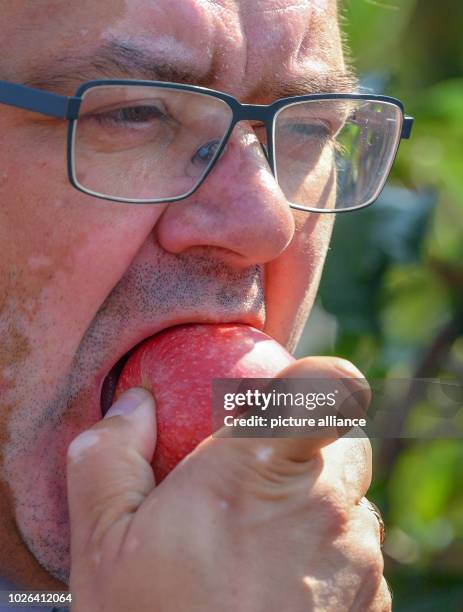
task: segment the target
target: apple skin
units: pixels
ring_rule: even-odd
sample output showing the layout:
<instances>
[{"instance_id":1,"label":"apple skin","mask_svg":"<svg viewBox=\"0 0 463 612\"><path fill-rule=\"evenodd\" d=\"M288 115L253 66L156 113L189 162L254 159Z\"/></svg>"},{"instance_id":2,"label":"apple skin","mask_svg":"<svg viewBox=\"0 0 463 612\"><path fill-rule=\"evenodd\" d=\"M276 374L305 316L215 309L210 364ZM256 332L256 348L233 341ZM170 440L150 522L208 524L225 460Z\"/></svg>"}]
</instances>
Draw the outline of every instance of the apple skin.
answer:
<instances>
[{"instance_id":1,"label":"apple skin","mask_svg":"<svg viewBox=\"0 0 463 612\"><path fill-rule=\"evenodd\" d=\"M152 465L157 483L161 482L172 469L204 439L212 434L212 382L214 378L273 378L294 359L279 343L259 330L242 324L192 324L170 328L148 339L130 356L121 373L116 387L115 400L124 391L132 387L144 387L154 394L156 405L157 427L157 443Z\"/></svg>"}]
</instances>

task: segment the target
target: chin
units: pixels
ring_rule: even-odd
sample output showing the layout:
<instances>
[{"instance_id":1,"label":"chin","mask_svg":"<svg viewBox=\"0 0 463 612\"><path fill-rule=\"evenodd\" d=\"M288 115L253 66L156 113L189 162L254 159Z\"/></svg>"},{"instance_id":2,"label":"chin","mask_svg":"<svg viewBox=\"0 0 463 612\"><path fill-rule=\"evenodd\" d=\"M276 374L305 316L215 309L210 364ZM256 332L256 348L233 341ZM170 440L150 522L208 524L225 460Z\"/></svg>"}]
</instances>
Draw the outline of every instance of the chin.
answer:
<instances>
[{"instance_id":1,"label":"chin","mask_svg":"<svg viewBox=\"0 0 463 612\"><path fill-rule=\"evenodd\" d=\"M7 456L8 473L15 475L10 480L10 487L14 497L12 510L21 539L43 569L49 574L64 584L69 584L70 562L70 528L67 502L66 479L66 455L69 444L79 433L90 427L101 418L99 385L95 382L93 389L83 391L74 396L68 392L67 396L58 398L44 410L42 405L42 426L36 432L33 440L27 443L27 451L23 448L18 452L10 451ZM47 420L46 413L50 414L54 408L57 417Z\"/></svg>"},{"instance_id":2,"label":"chin","mask_svg":"<svg viewBox=\"0 0 463 612\"><path fill-rule=\"evenodd\" d=\"M30 479L21 479L20 490L21 497L15 508L15 518L22 540L41 566L54 577L67 584L69 580L70 556L70 531L66 497L65 472L65 458L60 451L53 451L46 457L33 453L29 456L27 464L23 466L19 465L17 469L29 469L32 473ZM40 478L32 478L36 468L31 469L32 465L41 465ZM18 492L18 484L14 487Z\"/></svg>"}]
</instances>

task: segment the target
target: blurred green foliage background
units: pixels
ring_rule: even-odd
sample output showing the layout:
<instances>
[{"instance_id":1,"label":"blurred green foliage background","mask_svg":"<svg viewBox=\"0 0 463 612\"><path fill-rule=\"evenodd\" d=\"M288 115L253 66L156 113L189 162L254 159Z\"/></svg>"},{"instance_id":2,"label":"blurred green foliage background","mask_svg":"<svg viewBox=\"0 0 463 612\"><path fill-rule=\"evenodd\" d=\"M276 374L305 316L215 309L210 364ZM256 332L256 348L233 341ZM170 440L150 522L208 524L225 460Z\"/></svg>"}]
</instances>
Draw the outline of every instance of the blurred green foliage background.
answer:
<instances>
[{"instance_id":1,"label":"blurred green foliage background","mask_svg":"<svg viewBox=\"0 0 463 612\"><path fill-rule=\"evenodd\" d=\"M390 181L379 201L366 210L338 216L316 306L298 350L298 354L336 354L350 359L371 379L437 378L463 382L463 3L458 0L343 0L343 28L353 61L366 91L396 96L404 102L406 112L416 118L411 140L402 142ZM374 481L369 497L381 508L387 528L385 550L386 575L394 594L394 611L463 611L463 439L419 439L415 438L372 439L375 456ZM402 398L405 423L411 419L419 426L423 403L414 404Z\"/></svg>"}]
</instances>

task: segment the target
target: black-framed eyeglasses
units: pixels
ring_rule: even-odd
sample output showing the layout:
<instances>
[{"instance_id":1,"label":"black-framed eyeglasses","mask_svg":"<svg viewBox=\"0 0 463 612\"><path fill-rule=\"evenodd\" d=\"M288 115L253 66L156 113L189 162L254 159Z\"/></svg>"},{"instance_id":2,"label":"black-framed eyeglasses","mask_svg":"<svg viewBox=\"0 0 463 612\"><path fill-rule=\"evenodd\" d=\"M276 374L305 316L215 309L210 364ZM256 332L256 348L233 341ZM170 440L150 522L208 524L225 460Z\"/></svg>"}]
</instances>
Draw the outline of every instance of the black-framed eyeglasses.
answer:
<instances>
[{"instance_id":1,"label":"black-framed eyeglasses","mask_svg":"<svg viewBox=\"0 0 463 612\"><path fill-rule=\"evenodd\" d=\"M261 144L271 171L292 208L307 211L335 213L363 208L375 201L383 188L396 155L400 140L410 136L413 118L404 115L403 105L399 100L387 96L358 94L316 94L284 98L267 105L243 104L228 94L197 86L155 81L121 80L99 80L82 83L74 96L65 96L0 80L0 103L68 120L67 163L69 180L76 189L93 196L117 202L144 204L179 201L188 197L199 188L222 155L226 156L233 142L235 125L242 121L251 122Z\"/></svg>"}]
</instances>

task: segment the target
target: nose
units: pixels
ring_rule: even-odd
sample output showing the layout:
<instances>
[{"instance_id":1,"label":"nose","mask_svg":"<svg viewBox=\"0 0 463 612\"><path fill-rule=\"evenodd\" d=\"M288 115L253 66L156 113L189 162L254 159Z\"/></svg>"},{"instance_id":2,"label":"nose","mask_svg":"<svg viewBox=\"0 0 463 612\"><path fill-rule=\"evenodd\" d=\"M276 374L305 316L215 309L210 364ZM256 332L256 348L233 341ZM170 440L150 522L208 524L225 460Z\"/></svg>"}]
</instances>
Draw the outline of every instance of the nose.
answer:
<instances>
[{"instance_id":1,"label":"nose","mask_svg":"<svg viewBox=\"0 0 463 612\"><path fill-rule=\"evenodd\" d=\"M236 126L224 152L204 182L194 194L187 199L171 204L166 208L157 225L157 238L162 248L169 252L178 254L197 247L219 247L216 251L220 256L241 267L265 263L277 257L286 249L294 234L294 217L287 201L274 178L261 145L251 127L243 122ZM199 162L208 157L216 144L208 141L197 151L193 161Z\"/></svg>"}]
</instances>

